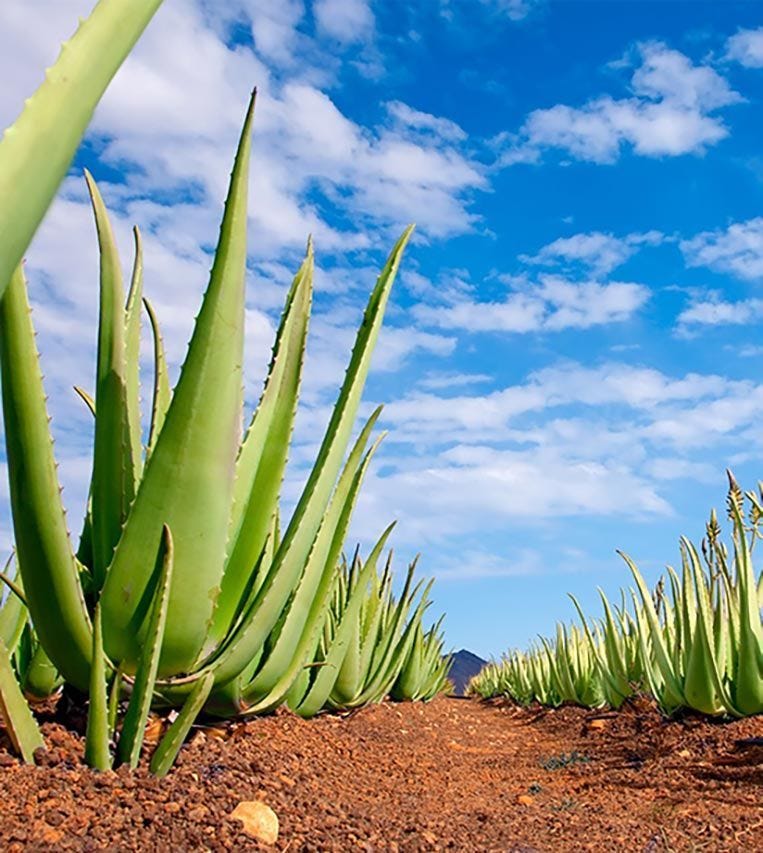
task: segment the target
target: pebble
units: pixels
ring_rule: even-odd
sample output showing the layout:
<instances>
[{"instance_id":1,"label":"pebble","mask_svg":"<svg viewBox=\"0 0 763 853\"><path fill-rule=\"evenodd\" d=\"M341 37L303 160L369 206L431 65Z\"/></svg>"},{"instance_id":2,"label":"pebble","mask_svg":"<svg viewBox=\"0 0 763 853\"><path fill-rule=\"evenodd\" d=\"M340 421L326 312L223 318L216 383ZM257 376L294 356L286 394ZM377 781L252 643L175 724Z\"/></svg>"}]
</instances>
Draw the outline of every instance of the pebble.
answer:
<instances>
[{"instance_id":1,"label":"pebble","mask_svg":"<svg viewBox=\"0 0 763 853\"><path fill-rule=\"evenodd\" d=\"M230 815L231 818L241 821L245 832L252 837L265 844L275 844L278 838L279 828L278 817L272 809L260 800L253 801L243 801L238 804Z\"/></svg>"}]
</instances>

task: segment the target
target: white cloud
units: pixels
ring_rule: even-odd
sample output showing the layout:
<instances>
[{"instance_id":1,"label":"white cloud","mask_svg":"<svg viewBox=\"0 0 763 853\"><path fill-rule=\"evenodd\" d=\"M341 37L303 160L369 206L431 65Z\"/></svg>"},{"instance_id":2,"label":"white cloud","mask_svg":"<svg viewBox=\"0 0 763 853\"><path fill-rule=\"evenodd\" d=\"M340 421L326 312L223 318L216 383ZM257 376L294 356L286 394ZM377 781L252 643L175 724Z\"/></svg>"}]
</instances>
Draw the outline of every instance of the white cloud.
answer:
<instances>
[{"instance_id":1,"label":"white cloud","mask_svg":"<svg viewBox=\"0 0 763 853\"><path fill-rule=\"evenodd\" d=\"M462 141L467 138L465 131L454 121L414 109L398 100L386 104L387 111L401 128L406 130L430 133L443 140Z\"/></svg>"},{"instance_id":2,"label":"white cloud","mask_svg":"<svg viewBox=\"0 0 763 853\"><path fill-rule=\"evenodd\" d=\"M519 162L537 162L544 148L563 149L577 159L601 163L613 163L619 158L623 145L630 145L636 154L653 157L699 153L727 136L728 131L720 118L712 114L718 109L743 100L716 71L707 65L695 65L683 54L660 42L646 42L637 47L641 63L631 78L632 97L619 99L606 95L591 99L580 108L562 104L530 113L518 135L505 134L496 141L505 146L501 161L506 165Z\"/></svg>"},{"instance_id":3,"label":"white cloud","mask_svg":"<svg viewBox=\"0 0 763 853\"><path fill-rule=\"evenodd\" d=\"M370 38L373 33L375 21L373 13L367 0L314 0L313 11L319 30L324 34L346 44L365 41Z\"/></svg>"},{"instance_id":4,"label":"white cloud","mask_svg":"<svg viewBox=\"0 0 763 853\"><path fill-rule=\"evenodd\" d=\"M504 14L512 21L520 21L525 19L528 15L545 2L545 0L480 0L483 4L491 7L502 14Z\"/></svg>"},{"instance_id":5,"label":"white cloud","mask_svg":"<svg viewBox=\"0 0 763 853\"><path fill-rule=\"evenodd\" d=\"M492 377L486 374L479 374L459 373L438 371L436 372L431 372L417 382L418 387L431 391L446 389L460 388L470 385L481 385L492 381Z\"/></svg>"},{"instance_id":6,"label":"white cloud","mask_svg":"<svg viewBox=\"0 0 763 853\"><path fill-rule=\"evenodd\" d=\"M501 302L487 302L465 299L443 306L418 305L414 309L415 316L426 325L449 329L462 329L469 332L502 332L525 333L541 331L551 332L574 328L581 329L627 320L647 302L650 290L642 285L624 282L598 283L594 281L573 282L558 276L546 275L540 277L540 283L519 291L512 292Z\"/></svg>"},{"instance_id":7,"label":"white cloud","mask_svg":"<svg viewBox=\"0 0 763 853\"><path fill-rule=\"evenodd\" d=\"M726 46L728 59L734 60L749 68L763 68L763 26L756 29L743 29L728 39Z\"/></svg>"},{"instance_id":8,"label":"white cloud","mask_svg":"<svg viewBox=\"0 0 763 853\"><path fill-rule=\"evenodd\" d=\"M644 233L635 233L619 238L611 234L599 232L581 233L565 238L560 238L541 248L535 256L520 256L520 260L530 264L555 265L561 262L576 262L586 267L596 276L605 275L624 263L644 245L657 245L665 238L657 230Z\"/></svg>"},{"instance_id":9,"label":"white cloud","mask_svg":"<svg viewBox=\"0 0 763 853\"><path fill-rule=\"evenodd\" d=\"M679 244L689 266L705 266L720 272L730 273L739 278L749 280L759 280L763 278L763 216L742 222L732 224L727 229L704 232Z\"/></svg>"},{"instance_id":10,"label":"white cloud","mask_svg":"<svg viewBox=\"0 0 763 853\"><path fill-rule=\"evenodd\" d=\"M687 331L696 326L739 325L751 324L763 320L763 299L753 298L731 302L723 300L718 294L711 293L704 297L695 299L679 314L677 321L679 328Z\"/></svg>"},{"instance_id":11,"label":"white cloud","mask_svg":"<svg viewBox=\"0 0 763 853\"><path fill-rule=\"evenodd\" d=\"M289 65L294 62L297 47L300 43L298 28L305 14L305 5L303 0L280 0L276 3L266 0L235 0L231 3L226 0L225 4L215 3L214 13L228 17L243 17L249 21L256 49L267 60L281 64Z\"/></svg>"}]
</instances>

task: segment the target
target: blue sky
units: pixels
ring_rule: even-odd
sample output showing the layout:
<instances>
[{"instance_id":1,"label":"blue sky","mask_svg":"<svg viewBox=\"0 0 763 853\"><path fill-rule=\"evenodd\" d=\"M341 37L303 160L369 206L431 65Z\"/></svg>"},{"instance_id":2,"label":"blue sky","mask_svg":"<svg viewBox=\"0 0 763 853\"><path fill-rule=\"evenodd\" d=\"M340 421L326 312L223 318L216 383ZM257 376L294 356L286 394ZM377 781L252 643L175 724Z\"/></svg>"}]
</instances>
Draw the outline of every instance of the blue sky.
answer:
<instances>
[{"instance_id":1,"label":"blue sky","mask_svg":"<svg viewBox=\"0 0 763 853\"><path fill-rule=\"evenodd\" d=\"M209 265L234 146L250 87L259 86L251 199L247 363L249 399L256 398L281 303L309 232L315 237L318 265L316 306L296 442L285 490L287 502L297 493L336 394L365 298L394 238L409 220L419 225L391 304L366 394L367 405L384 402L386 438L366 485L352 536L367 545L394 517L397 569L421 550L421 572L437 575L434 610L446 610L446 643L493 656L572 616L568 590L595 613L597 584L613 594L629 579L615 549L626 550L652 579L677 556L678 535L700 536L710 507L724 504L726 466L749 488L761 477L763 254L763 30L756 2L638 2L634 0L429 0L419 3L360 0L168 0L103 100L76 163L28 256L28 270L71 526L77 532L89 475L90 422L70 385L92 386L98 259L81 169L93 171L112 210L126 265L133 222L141 226L146 242L146 287L162 319L174 368L181 362ZM91 0L5 0L0 10L0 126L9 124ZM10 523L3 477L0 541L10 547Z\"/></svg>"}]
</instances>

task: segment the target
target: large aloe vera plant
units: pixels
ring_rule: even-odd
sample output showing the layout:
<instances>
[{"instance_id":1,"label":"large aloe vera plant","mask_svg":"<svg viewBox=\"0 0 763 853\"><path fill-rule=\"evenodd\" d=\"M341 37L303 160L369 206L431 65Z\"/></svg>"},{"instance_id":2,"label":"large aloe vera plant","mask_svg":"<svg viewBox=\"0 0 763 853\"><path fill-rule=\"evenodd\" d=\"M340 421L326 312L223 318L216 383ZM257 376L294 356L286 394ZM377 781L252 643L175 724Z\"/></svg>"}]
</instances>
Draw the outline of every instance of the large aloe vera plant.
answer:
<instances>
[{"instance_id":1,"label":"large aloe vera plant","mask_svg":"<svg viewBox=\"0 0 763 853\"><path fill-rule=\"evenodd\" d=\"M0 144L0 297L4 293L69 167L94 111L106 88L161 4L163 0L100 0L88 18L82 21L76 34L63 45L58 60L46 73L44 82L26 104L18 119L6 132Z\"/></svg>"},{"instance_id":2,"label":"large aloe vera plant","mask_svg":"<svg viewBox=\"0 0 763 853\"><path fill-rule=\"evenodd\" d=\"M158 320L146 301L156 345L151 423L145 448L139 408L138 355L143 294L141 246L138 231L132 278L126 295L109 217L94 180L87 176L100 250L100 308L95 394L80 393L94 414L94 444L90 498L78 549L72 548L60 494L39 362L23 272L18 266L0 303L0 368L16 554L26 602L41 647L69 683L91 695L88 756L95 766L105 766L120 695L130 696L119 745L119 760L136 763L148 709L156 703L186 707L155 766L164 771L199 708L222 714L260 712L281 704L316 655L334 588L338 561L364 474L379 442L369 443L380 411L373 412L348 454L363 387L389 295L411 228L407 229L394 248L372 292L333 413L311 473L282 536L278 516L279 498L297 405L312 297L313 255L312 244L289 290L262 396L241 441L247 204L253 95L239 143L212 271L177 385L170 391Z\"/></svg>"}]
</instances>

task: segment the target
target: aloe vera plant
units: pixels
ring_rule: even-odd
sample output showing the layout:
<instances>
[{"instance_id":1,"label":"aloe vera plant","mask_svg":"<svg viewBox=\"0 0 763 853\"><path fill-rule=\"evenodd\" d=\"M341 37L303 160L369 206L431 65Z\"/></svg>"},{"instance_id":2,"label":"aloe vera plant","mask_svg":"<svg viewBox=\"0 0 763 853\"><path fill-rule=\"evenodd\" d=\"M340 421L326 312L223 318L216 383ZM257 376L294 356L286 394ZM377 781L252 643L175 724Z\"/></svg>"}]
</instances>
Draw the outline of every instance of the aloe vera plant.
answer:
<instances>
[{"instance_id":1,"label":"aloe vera plant","mask_svg":"<svg viewBox=\"0 0 763 853\"><path fill-rule=\"evenodd\" d=\"M18 566L29 613L39 644L67 682L91 696L87 754L94 766L110 766L119 703L129 696L115 760L136 764L150 706L172 706L183 709L152 762L155 772L166 772L197 713L248 714L269 710L293 696L318 652L337 577L337 566L363 477L380 442L371 439L380 411L373 412L348 453L362 392L394 277L412 229L407 229L394 248L371 294L333 413L307 483L282 534L278 507L298 398L310 314L314 263L312 243L289 291L262 396L241 441L247 201L253 95L239 142L212 271L178 382L169 388L158 319L143 295L141 243L138 231L131 284L125 295L120 261L106 208L93 178L86 174L100 250L100 306L95 394L79 393L94 415L94 446L90 498L78 550L70 543L53 454L43 385L23 271L19 265L0 303L0 365L11 500ZM415 637L404 619L413 601L410 575L400 602L381 601L374 643L364 645L363 657L373 664L373 678L341 694L338 701L355 706L374 699L393 682ZM138 362L142 303L146 308L156 343L152 409L147 445L143 448L139 401Z\"/></svg>"},{"instance_id":2,"label":"aloe vera plant","mask_svg":"<svg viewBox=\"0 0 763 853\"><path fill-rule=\"evenodd\" d=\"M4 293L69 167L94 111L106 88L161 4L163 0L100 0L87 19L81 22L76 34L63 45L57 62L46 71L45 79L34 95L28 99L16 122L7 129L0 143L0 242L0 297Z\"/></svg>"},{"instance_id":3,"label":"aloe vera plant","mask_svg":"<svg viewBox=\"0 0 763 853\"><path fill-rule=\"evenodd\" d=\"M429 603L428 595L431 584L413 583L416 562L410 564L399 599L392 594L391 551L381 575L377 570L378 562L390 532L391 526L382 535L364 562L357 553L351 562L343 561L332 592L331 606L326 615L313 667L305 670L288 695L288 703L300 716L309 717L323 709L346 710L381 701L388 695L395 699L429 700L446 688L450 661L443 657L439 622L425 633L421 622Z\"/></svg>"},{"instance_id":4,"label":"aloe vera plant","mask_svg":"<svg viewBox=\"0 0 763 853\"><path fill-rule=\"evenodd\" d=\"M631 611L627 609L625 596L621 607L613 608L603 594L604 618L598 621L588 620L574 599L584 630L559 628L555 642L546 640L526 654L515 652L501 662L488 665L471 683L471 693L484 697L502 695L524 704L535 701L552 706L567 701L593 708L602 704L617 707L636 691L650 694L665 713L688 709L714 716L743 716L763 713L763 573L754 573L753 554L763 518L763 491L743 493L730 474L728 513L733 527L733 559L721 540L717 515L712 512L700 550L685 538L681 540L681 572L669 567L667 575L651 591L633 561L623 555L636 584L630 593ZM743 503L746 498L750 508L745 519Z\"/></svg>"}]
</instances>

